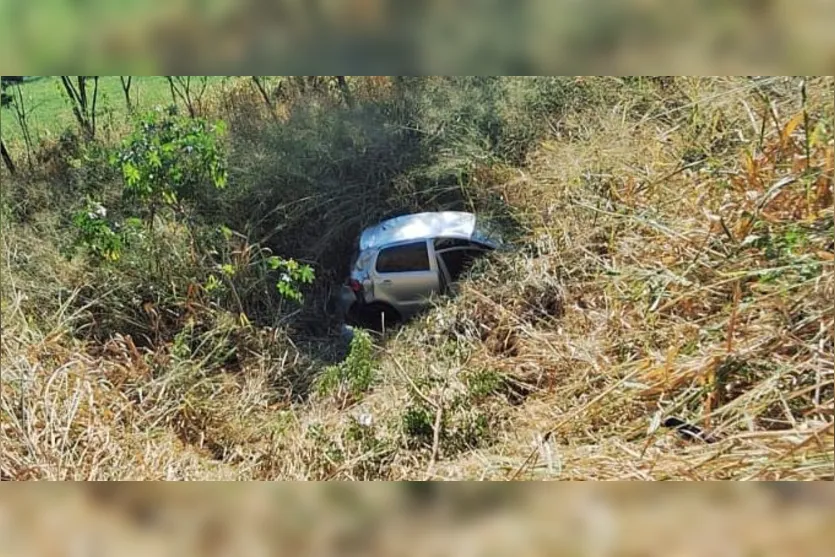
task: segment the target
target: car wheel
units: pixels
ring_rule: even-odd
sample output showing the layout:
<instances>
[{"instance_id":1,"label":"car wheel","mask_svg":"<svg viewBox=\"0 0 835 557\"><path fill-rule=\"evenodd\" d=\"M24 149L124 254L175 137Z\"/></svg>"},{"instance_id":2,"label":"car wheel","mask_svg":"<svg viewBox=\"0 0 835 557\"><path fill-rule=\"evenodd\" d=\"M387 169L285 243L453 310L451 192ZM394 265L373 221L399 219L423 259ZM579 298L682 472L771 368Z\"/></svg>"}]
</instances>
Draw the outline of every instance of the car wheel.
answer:
<instances>
[{"instance_id":1,"label":"car wheel","mask_svg":"<svg viewBox=\"0 0 835 557\"><path fill-rule=\"evenodd\" d=\"M383 304L373 304L364 309L364 320L367 327L376 332L382 332L384 328L388 330L401 321L399 313L393 307Z\"/></svg>"}]
</instances>

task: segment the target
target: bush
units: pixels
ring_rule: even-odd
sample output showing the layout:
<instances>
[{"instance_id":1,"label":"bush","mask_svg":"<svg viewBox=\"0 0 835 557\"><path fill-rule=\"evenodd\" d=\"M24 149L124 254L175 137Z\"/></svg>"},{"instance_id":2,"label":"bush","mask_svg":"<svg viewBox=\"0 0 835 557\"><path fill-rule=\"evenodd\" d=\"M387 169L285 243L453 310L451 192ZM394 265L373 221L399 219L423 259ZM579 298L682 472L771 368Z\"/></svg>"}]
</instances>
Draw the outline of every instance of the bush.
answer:
<instances>
[{"instance_id":1,"label":"bush","mask_svg":"<svg viewBox=\"0 0 835 557\"><path fill-rule=\"evenodd\" d=\"M112 154L111 162L120 169L124 179L126 196L137 200L153 213L164 206L176 207L181 213L185 208L182 204L192 201L202 194L204 186L209 183L219 190L227 185L225 151L221 142L227 126L221 121L211 123L206 120L178 116L175 109L151 111L138 120L136 128L119 149Z\"/></svg>"},{"instance_id":2,"label":"bush","mask_svg":"<svg viewBox=\"0 0 835 557\"><path fill-rule=\"evenodd\" d=\"M347 394L355 398L360 397L369 390L375 378L374 347L370 334L362 329L356 329L351 341L349 353L345 360L335 365L326 368L318 382L318 390L321 395L340 394Z\"/></svg>"}]
</instances>

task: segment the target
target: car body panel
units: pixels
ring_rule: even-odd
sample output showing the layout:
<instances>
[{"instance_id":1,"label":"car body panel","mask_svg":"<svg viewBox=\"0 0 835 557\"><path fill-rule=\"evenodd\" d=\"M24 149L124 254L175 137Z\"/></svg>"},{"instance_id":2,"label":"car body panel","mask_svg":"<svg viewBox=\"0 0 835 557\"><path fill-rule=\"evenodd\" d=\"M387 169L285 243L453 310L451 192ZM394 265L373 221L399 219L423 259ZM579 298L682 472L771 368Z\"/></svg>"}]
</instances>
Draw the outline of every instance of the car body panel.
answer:
<instances>
[{"instance_id":1,"label":"car body panel","mask_svg":"<svg viewBox=\"0 0 835 557\"><path fill-rule=\"evenodd\" d=\"M388 248L393 248L414 243L410 241L382 246L376 251L369 274L370 289L366 297L367 301L387 304L395 309L403 319L410 317L427 305L431 296L439 291L438 266L434 256L431 240L424 240L429 260L429 269L417 271L379 272L376 265L381 251Z\"/></svg>"}]
</instances>

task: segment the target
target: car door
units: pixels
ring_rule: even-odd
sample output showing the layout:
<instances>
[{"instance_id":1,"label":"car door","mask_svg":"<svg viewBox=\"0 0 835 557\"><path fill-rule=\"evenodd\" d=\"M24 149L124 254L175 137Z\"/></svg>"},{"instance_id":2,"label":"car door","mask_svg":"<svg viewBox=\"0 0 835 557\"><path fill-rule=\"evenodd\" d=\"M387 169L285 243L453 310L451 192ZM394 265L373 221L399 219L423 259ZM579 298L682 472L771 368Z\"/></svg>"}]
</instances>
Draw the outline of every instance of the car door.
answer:
<instances>
[{"instance_id":1,"label":"car door","mask_svg":"<svg viewBox=\"0 0 835 557\"><path fill-rule=\"evenodd\" d=\"M394 307L405 317L414 313L427 304L430 297L439 290L439 281L437 267L429 253L429 243L425 240L392 245L380 250L375 261L373 283L375 301L387 303Z\"/></svg>"},{"instance_id":2,"label":"car door","mask_svg":"<svg viewBox=\"0 0 835 557\"><path fill-rule=\"evenodd\" d=\"M490 250L476 243L461 240L449 239L439 239L435 241L435 253L446 277L448 281L445 289L454 292L456 289L456 283L461 277L472 265L475 260Z\"/></svg>"}]
</instances>

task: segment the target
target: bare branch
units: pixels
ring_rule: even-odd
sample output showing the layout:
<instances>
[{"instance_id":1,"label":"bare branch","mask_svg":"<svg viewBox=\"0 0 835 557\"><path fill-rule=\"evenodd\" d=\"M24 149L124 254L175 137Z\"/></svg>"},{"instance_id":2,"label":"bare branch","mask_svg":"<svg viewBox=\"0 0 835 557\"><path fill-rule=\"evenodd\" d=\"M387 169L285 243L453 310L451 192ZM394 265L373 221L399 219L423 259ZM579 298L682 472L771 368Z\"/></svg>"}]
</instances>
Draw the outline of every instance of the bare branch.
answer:
<instances>
[{"instance_id":1,"label":"bare branch","mask_svg":"<svg viewBox=\"0 0 835 557\"><path fill-rule=\"evenodd\" d=\"M12 175L16 174L16 168L6 147L4 142L0 138L0 157L1 155L5 165L9 171Z\"/></svg>"},{"instance_id":2,"label":"bare branch","mask_svg":"<svg viewBox=\"0 0 835 557\"><path fill-rule=\"evenodd\" d=\"M168 80L171 95L172 99L172 103L176 106L177 102L177 94L173 78L172 76L166 76L167 82Z\"/></svg>"},{"instance_id":3,"label":"bare branch","mask_svg":"<svg viewBox=\"0 0 835 557\"><path fill-rule=\"evenodd\" d=\"M335 76L337 83L339 87L342 92L344 99L349 108L353 108L355 104L352 94L346 80L346 76Z\"/></svg>"},{"instance_id":4,"label":"bare branch","mask_svg":"<svg viewBox=\"0 0 835 557\"><path fill-rule=\"evenodd\" d=\"M68 76L61 76L61 81L70 100L72 110L75 117L80 126L83 127L83 117L79 110L81 102L75 86L69 78Z\"/></svg>"},{"instance_id":5,"label":"bare branch","mask_svg":"<svg viewBox=\"0 0 835 557\"><path fill-rule=\"evenodd\" d=\"M273 102L265 88L259 76L251 76L252 81L261 95L273 119L277 119L275 111L275 107Z\"/></svg>"},{"instance_id":6,"label":"bare branch","mask_svg":"<svg viewBox=\"0 0 835 557\"><path fill-rule=\"evenodd\" d=\"M67 94L75 118L88 140L93 139L95 135L95 108L98 89L98 76L93 76L94 86L94 98L92 108L88 103L87 88L88 76L77 76L76 83L73 83L69 76L61 76L61 82Z\"/></svg>"},{"instance_id":7,"label":"bare branch","mask_svg":"<svg viewBox=\"0 0 835 557\"><path fill-rule=\"evenodd\" d=\"M26 157L30 170L33 166L32 159L33 143L30 130L28 117L29 113L19 84L14 89L11 106L14 108L15 115L21 130L26 150Z\"/></svg>"},{"instance_id":8,"label":"bare branch","mask_svg":"<svg viewBox=\"0 0 835 557\"><path fill-rule=\"evenodd\" d=\"M178 97L183 102L192 118L196 117L196 112L193 100L191 94L191 76L166 76L168 80L173 101L176 104Z\"/></svg>"}]
</instances>

